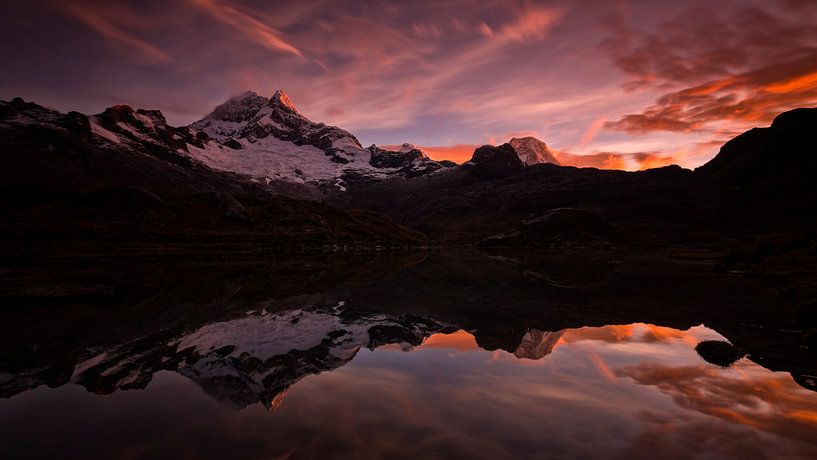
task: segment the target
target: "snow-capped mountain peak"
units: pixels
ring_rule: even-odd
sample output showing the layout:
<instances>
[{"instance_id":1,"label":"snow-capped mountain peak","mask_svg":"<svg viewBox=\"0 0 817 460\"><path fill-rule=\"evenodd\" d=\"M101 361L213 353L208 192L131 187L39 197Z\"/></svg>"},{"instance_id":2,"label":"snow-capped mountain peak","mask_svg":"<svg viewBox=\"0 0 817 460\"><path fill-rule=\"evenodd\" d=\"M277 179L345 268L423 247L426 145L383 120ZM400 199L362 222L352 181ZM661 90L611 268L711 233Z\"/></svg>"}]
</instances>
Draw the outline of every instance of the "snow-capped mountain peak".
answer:
<instances>
[{"instance_id":1,"label":"snow-capped mountain peak","mask_svg":"<svg viewBox=\"0 0 817 460\"><path fill-rule=\"evenodd\" d=\"M284 91L279 89L274 94L270 102L272 107L280 107L291 111L295 113L299 113L289 97Z\"/></svg>"},{"instance_id":2,"label":"snow-capped mountain peak","mask_svg":"<svg viewBox=\"0 0 817 460\"><path fill-rule=\"evenodd\" d=\"M235 122L242 122L246 121L269 104L269 100L252 91L247 91L231 98L224 103L216 107L212 113L206 118L224 121Z\"/></svg>"},{"instance_id":3,"label":"snow-capped mountain peak","mask_svg":"<svg viewBox=\"0 0 817 460\"><path fill-rule=\"evenodd\" d=\"M381 179L395 174L407 177L429 173L447 166L426 158L424 154L408 144L396 152L378 149L364 149L356 137L343 129L323 123L315 123L298 112L289 96L281 89L268 99L251 91L243 93L218 106L212 113L190 126L191 131L206 134L211 140L202 148L189 148L189 155L217 169L241 173L262 180L280 179L297 182L318 182L327 181L342 189L348 180Z\"/></svg>"},{"instance_id":4,"label":"snow-capped mountain peak","mask_svg":"<svg viewBox=\"0 0 817 460\"><path fill-rule=\"evenodd\" d=\"M516 152L520 159L528 166L536 164L545 163L560 164L546 144L537 138L528 136L521 138L512 138L509 142Z\"/></svg>"}]
</instances>

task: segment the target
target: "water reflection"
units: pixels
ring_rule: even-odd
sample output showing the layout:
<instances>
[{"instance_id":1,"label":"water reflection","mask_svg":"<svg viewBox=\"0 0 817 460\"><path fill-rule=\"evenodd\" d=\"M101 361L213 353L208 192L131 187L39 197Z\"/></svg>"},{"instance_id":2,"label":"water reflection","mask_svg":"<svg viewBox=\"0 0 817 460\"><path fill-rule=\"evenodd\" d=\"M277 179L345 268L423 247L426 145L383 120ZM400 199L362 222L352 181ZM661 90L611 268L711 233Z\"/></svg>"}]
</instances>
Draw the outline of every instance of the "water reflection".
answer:
<instances>
[{"instance_id":1,"label":"water reflection","mask_svg":"<svg viewBox=\"0 0 817 460\"><path fill-rule=\"evenodd\" d=\"M767 318L773 298L733 277L703 278L696 272L647 269L636 273L619 268L588 280L576 275L563 288L525 276L532 268L475 255L466 261L442 257L397 264L395 271L361 267L341 277L325 264L302 264L266 271L232 266L175 271L171 282L160 276L135 287L129 279L125 290L91 296L69 283L71 296L55 297L51 286L33 301L19 293L0 321L0 398L0 458L106 458L117 457L306 458L323 456L357 458L546 458L550 457L619 458L659 457L810 458L817 456L817 395L813 381L814 367L797 340L800 335ZM123 275L154 273L127 268Z\"/></svg>"},{"instance_id":2,"label":"water reflection","mask_svg":"<svg viewBox=\"0 0 817 460\"><path fill-rule=\"evenodd\" d=\"M714 330L701 326L683 330L642 323L549 331L526 330L514 351L483 350L473 334L426 318L350 314L340 305L329 311L249 312L239 318L210 324L137 353L106 350L75 366L70 384L53 390L42 386L1 402L3 456L134 456L217 456L232 448L231 457L358 456L410 458L440 456L495 458L569 456L601 458L617 457L694 456L703 449L711 455L731 457L813 457L817 452L817 394L799 387L788 374L772 372L744 358L727 368L706 363L693 349L700 341L725 339ZM101 400L77 387L112 395ZM209 439L201 445L182 443L180 439ZM55 433L66 433L43 443L38 440ZM144 391L116 391L144 387Z\"/></svg>"}]
</instances>

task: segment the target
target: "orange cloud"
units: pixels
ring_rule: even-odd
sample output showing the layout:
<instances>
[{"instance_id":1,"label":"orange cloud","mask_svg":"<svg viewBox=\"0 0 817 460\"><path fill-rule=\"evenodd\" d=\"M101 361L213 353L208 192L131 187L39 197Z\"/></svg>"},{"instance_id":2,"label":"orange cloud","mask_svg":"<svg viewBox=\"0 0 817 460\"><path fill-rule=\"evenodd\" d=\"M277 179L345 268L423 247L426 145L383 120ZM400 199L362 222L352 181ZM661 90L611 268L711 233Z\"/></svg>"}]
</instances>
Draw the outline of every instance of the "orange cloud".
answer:
<instances>
[{"instance_id":1,"label":"orange cloud","mask_svg":"<svg viewBox=\"0 0 817 460\"><path fill-rule=\"evenodd\" d=\"M686 9L683 13L660 25L665 32L660 35L635 30L635 26L619 21L616 35L608 44L617 65L631 77L624 87L657 89L680 88L662 95L640 113L626 114L606 124L606 128L639 134L655 131L688 132L709 131L714 123L724 122L746 127L751 123L768 123L779 113L793 108L817 104L817 52L813 46L817 33L813 26L815 18L814 11L802 11L796 15L777 14L772 10L761 10L746 6L727 13L697 6Z\"/></svg>"},{"instance_id":2,"label":"orange cloud","mask_svg":"<svg viewBox=\"0 0 817 460\"><path fill-rule=\"evenodd\" d=\"M603 169L610 169L627 170L627 165L623 154L609 153L599 153L579 155L562 152L554 151L554 154L561 164L565 166L588 167Z\"/></svg>"},{"instance_id":3,"label":"orange cloud","mask_svg":"<svg viewBox=\"0 0 817 460\"><path fill-rule=\"evenodd\" d=\"M563 166L585 167L602 169L623 170L643 170L667 166L678 163L678 159L672 155L662 154L656 152L634 153L625 153L605 152L579 155L560 151L553 151L554 155ZM460 144L452 146L419 146L418 148L434 160L449 160L462 163L470 160L474 150L481 145L472 144ZM382 145L381 147L388 150L398 150L401 146L395 145ZM530 135L530 133L515 133L519 135Z\"/></svg>"},{"instance_id":4,"label":"orange cloud","mask_svg":"<svg viewBox=\"0 0 817 460\"><path fill-rule=\"evenodd\" d=\"M598 133L604 126L606 122L606 117L599 117L589 126L583 135L579 143L579 148L582 149L590 143L595 138Z\"/></svg>"},{"instance_id":5,"label":"orange cloud","mask_svg":"<svg viewBox=\"0 0 817 460\"><path fill-rule=\"evenodd\" d=\"M449 160L458 163L462 163L470 160L474 151L480 145L464 144L459 144L451 146L418 146L418 148L431 158L435 160ZM383 145L382 148L390 150L396 150L401 147L397 145Z\"/></svg>"},{"instance_id":6,"label":"orange cloud","mask_svg":"<svg viewBox=\"0 0 817 460\"><path fill-rule=\"evenodd\" d=\"M638 169L643 170L668 166L673 164L677 164L677 161L674 157L660 154L650 153L633 154L634 159L639 162Z\"/></svg>"}]
</instances>

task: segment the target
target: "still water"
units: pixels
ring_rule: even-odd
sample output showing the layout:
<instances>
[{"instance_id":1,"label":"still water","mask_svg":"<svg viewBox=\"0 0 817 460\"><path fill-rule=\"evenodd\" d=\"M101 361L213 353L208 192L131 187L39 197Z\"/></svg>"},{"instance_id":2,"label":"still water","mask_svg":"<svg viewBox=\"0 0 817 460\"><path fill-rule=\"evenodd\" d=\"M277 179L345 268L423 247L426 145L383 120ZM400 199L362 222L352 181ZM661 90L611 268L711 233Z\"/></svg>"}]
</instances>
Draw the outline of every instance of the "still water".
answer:
<instances>
[{"instance_id":1,"label":"still water","mask_svg":"<svg viewBox=\"0 0 817 460\"><path fill-rule=\"evenodd\" d=\"M269 277L256 278L195 297L173 281L171 290L152 284L150 298L127 296L121 305L87 306L87 300L60 307L29 306L18 314L7 314L0 369L0 458L761 458L817 458L817 395L811 375L780 370L783 364L797 368L759 338L767 330L756 325L718 330L718 321L686 311L662 315L666 323L627 322L599 324L598 317L656 317L650 301L630 312L615 304L604 310L602 301L578 302L551 286L536 292L542 277L480 280L473 285L453 276L416 278L434 265L412 273L404 269L392 278L344 279L331 289L301 289L259 302L254 285L269 286ZM695 350L702 341L735 342L741 352L727 361ZM493 263L491 278L503 268ZM448 302L449 295L468 303ZM193 285L204 287L201 275Z\"/></svg>"},{"instance_id":2,"label":"still water","mask_svg":"<svg viewBox=\"0 0 817 460\"><path fill-rule=\"evenodd\" d=\"M182 364L179 371L158 371L144 390L124 390L98 396L73 382L58 388L37 387L0 402L2 451L3 458L140 458L173 457L290 458L313 457L430 458L547 458L554 457L611 458L698 457L703 452L714 458L817 458L817 394L797 385L787 373L773 373L744 358L727 369L705 362L693 349L699 341L724 339L716 332L701 325L685 331L646 324L591 327L552 332L528 331L515 352L482 350L467 331L431 334L416 348L404 343L384 344L370 350L355 342L326 348L328 354L297 361L311 372L271 395L265 385L283 374L300 376L302 370L263 366L262 362L307 348L299 336L282 334L263 316L248 315L260 328L269 328L272 336L247 338L242 333L262 334L246 321L210 326L179 346L200 347L200 361Z\"/></svg>"}]
</instances>

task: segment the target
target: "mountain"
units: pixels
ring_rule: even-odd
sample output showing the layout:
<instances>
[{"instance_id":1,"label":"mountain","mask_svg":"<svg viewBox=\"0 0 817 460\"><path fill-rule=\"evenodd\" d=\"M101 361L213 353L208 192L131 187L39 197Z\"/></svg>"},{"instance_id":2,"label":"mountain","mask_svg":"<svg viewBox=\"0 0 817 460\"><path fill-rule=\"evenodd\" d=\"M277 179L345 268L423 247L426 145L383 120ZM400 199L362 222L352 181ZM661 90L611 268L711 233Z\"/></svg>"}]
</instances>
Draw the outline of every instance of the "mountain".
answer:
<instances>
[{"instance_id":1,"label":"mountain","mask_svg":"<svg viewBox=\"0 0 817 460\"><path fill-rule=\"evenodd\" d=\"M236 172L267 181L279 179L296 182L327 183L344 190L348 182L382 179L388 177L415 177L447 168L449 164L432 160L415 148L390 151L371 146L363 149L357 138L343 129L311 121L298 112L291 100L283 91L279 90L269 99L249 91L230 99L204 118L188 127L194 132L206 134L209 139L201 146L193 146L187 151L190 156L216 169Z\"/></svg>"},{"instance_id":2,"label":"mountain","mask_svg":"<svg viewBox=\"0 0 817 460\"><path fill-rule=\"evenodd\" d=\"M443 325L421 318L342 312L342 302L333 309L297 309L275 312L259 311L226 320L209 323L176 337L151 337L143 343L143 349L135 349L130 343L104 350L77 364L72 373L71 380L97 393L108 394L121 390L144 388L159 370L174 370L197 383L206 393L236 409L242 409L261 402L268 410L274 410L282 403L288 389L306 376L334 370L350 362L362 348L374 349L385 344L398 344L408 351L432 334L444 329ZM6 386L0 378L0 395Z\"/></svg>"},{"instance_id":3,"label":"mountain","mask_svg":"<svg viewBox=\"0 0 817 460\"><path fill-rule=\"evenodd\" d=\"M167 250L179 246L185 247L207 243L209 250L232 248L231 255L246 252L248 248L306 248L332 244L372 245L423 240L423 236L395 225L383 216L361 210L344 212L326 204L293 198L308 192L282 183L260 183L245 176L214 170L194 158L188 152L207 148L214 141L188 127L176 128L168 126L160 111L135 110L122 104L90 117L76 112L65 114L19 99L0 103L0 212L5 217L0 225L0 249L27 256L37 251L107 252L127 241L131 248Z\"/></svg>"},{"instance_id":4,"label":"mountain","mask_svg":"<svg viewBox=\"0 0 817 460\"><path fill-rule=\"evenodd\" d=\"M813 194L817 171L817 108L802 108L786 112L776 117L769 128L755 128L740 135L726 143L715 158L697 169L696 174L703 182L733 186L746 186L780 191L796 189Z\"/></svg>"},{"instance_id":5,"label":"mountain","mask_svg":"<svg viewBox=\"0 0 817 460\"><path fill-rule=\"evenodd\" d=\"M508 142L516 151L520 159L528 166L536 164L548 163L558 165L560 164L546 144L537 138L532 137L514 138Z\"/></svg>"}]
</instances>

